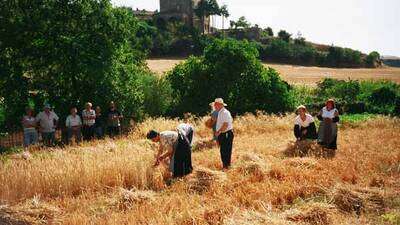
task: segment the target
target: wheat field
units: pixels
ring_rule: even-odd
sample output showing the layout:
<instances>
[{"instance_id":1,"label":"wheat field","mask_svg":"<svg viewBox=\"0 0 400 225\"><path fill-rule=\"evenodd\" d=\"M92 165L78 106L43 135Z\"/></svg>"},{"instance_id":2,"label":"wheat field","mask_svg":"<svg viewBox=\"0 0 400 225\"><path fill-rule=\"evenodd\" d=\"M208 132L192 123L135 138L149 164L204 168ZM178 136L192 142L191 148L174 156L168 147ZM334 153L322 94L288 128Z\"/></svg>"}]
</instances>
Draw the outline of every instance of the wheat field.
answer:
<instances>
[{"instance_id":1,"label":"wheat field","mask_svg":"<svg viewBox=\"0 0 400 225\"><path fill-rule=\"evenodd\" d=\"M292 84L307 85L314 85L325 78L332 78L345 80L349 79L358 80L381 80L379 79L389 80L400 83L400 68L391 67L385 66L381 68L372 69L364 68L356 69L338 68L310 67L293 65L277 64L264 63L264 65L276 69L281 75L283 79ZM151 59L146 61L150 69L156 73L161 74L172 69L177 64L183 61L183 59Z\"/></svg>"},{"instance_id":2,"label":"wheat field","mask_svg":"<svg viewBox=\"0 0 400 225\"><path fill-rule=\"evenodd\" d=\"M192 118L196 131L195 148L193 155L194 173L183 179L170 183L165 181L165 167L152 168L156 146L143 138L149 129L167 130L172 129L181 121L161 118L145 120L128 137L117 140L106 140L69 147L64 149L32 150L30 157L11 156L3 157L0 166L0 224L159 224L183 225L190 224L224 224L228 225L263 224L335 224L396 224L400 219L400 120L380 116L363 123L345 123L340 126L337 155L332 159L317 157L293 157L296 152L293 144L292 125L294 114L283 117L258 114L235 118L235 135L233 159L233 167L228 171L222 173L217 146L203 144L212 136L204 124L205 118ZM310 149L319 149L312 144Z\"/></svg>"}]
</instances>

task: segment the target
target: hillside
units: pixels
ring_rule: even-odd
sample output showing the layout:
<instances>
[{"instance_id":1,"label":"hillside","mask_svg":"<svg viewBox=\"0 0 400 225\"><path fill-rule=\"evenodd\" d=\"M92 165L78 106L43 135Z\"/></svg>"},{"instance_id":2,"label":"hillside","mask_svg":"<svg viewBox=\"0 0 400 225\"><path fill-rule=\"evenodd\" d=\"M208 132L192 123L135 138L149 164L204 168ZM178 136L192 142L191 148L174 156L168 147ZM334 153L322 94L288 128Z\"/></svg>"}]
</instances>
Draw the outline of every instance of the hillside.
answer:
<instances>
[{"instance_id":1,"label":"hillside","mask_svg":"<svg viewBox=\"0 0 400 225\"><path fill-rule=\"evenodd\" d=\"M219 154L217 148L199 144L210 137L210 132L204 125L205 117L195 121L197 146L193 156L195 173L168 186L163 182L163 168L152 168L156 146L143 139L147 129L156 128L162 130L173 129L179 121L162 119L148 120L138 126L136 130L126 138L114 141L107 140L96 143L87 143L82 146L36 152L25 160L17 155L4 157L0 162L0 224L169 224L173 225L196 224L277 224L396 224L400 219L400 151L399 120L382 117L377 117L368 121L351 122L344 117L339 133L339 149L335 158L329 159L314 157L291 157L292 126L293 116L281 117L260 115L256 116L247 115L235 119L234 167L225 173L220 171Z\"/></svg>"},{"instance_id":2,"label":"hillside","mask_svg":"<svg viewBox=\"0 0 400 225\"><path fill-rule=\"evenodd\" d=\"M400 57L392 56L382 56L383 63L389 66L398 67L400 67Z\"/></svg>"},{"instance_id":3,"label":"hillside","mask_svg":"<svg viewBox=\"0 0 400 225\"><path fill-rule=\"evenodd\" d=\"M311 67L282 64L264 64L265 66L269 66L277 70L286 81L293 84L298 84L315 85L315 83L327 77L346 80L346 79L369 80L381 80L379 79L391 80L400 84L400 68L390 67L385 67L373 69L362 68L360 69L346 69L319 67ZM151 59L147 60L148 65L152 71L161 74L170 70L177 64L183 61L183 59L176 59L162 58L160 59Z\"/></svg>"}]
</instances>

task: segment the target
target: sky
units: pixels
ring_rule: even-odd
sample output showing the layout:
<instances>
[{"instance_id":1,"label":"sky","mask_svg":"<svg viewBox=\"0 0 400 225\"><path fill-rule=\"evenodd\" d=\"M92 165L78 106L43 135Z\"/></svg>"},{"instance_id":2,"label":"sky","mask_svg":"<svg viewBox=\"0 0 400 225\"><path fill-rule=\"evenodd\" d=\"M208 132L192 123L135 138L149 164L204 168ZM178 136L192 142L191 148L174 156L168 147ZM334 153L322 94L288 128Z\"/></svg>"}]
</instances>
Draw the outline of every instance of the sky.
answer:
<instances>
[{"instance_id":1,"label":"sky","mask_svg":"<svg viewBox=\"0 0 400 225\"><path fill-rule=\"evenodd\" d=\"M318 43L352 48L367 53L377 50L382 55L400 56L400 0L217 0L221 4L226 4L231 15L227 20L235 20L241 16L245 16L247 20L253 24L257 24L261 27L272 27L275 33L284 28L295 37L299 34L303 37L310 41ZM134 8L153 10L159 9L159 0L112 0L113 4L119 6L128 6ZM221 26L220 18L217 22L217 27Z\"/></svg>"}]
</instances>

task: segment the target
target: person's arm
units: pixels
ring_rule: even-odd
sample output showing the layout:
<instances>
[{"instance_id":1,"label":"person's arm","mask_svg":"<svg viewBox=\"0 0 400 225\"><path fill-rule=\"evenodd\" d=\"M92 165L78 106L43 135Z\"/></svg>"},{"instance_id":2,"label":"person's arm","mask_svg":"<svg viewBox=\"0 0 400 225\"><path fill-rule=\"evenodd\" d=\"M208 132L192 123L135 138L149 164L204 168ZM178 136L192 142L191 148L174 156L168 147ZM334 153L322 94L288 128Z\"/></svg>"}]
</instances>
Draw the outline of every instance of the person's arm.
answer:
<instances>
[{"instance_id":1,"label":"person's arm","mask_svg":"<svg viewBox=\"0 0 400 225\"><path fill-rule=\"evenodd\" d=\"M54 128L57 128L59 119L59 118L54 112Z\"/></svg>"},{"instance_id":2,"label":"person's arm","mask_svg":"<svg viewBox=\"0 0 400 225\"><path fill-rule=\"evenodd\" d=\"M317 117L319 121L323 121L322 113L322 109L317 115Z\"/></svg>"},{"instance_id":3,"label":"person's arm","mask_svg":"<svg viewBox=\"0 0 400 225\"><path fill-rule=\"evenodd\" d=\"M221 131L225 131L226 130L228 126L228 122L224 122L220 129L216 132L216 136L218 136L223 132Z\"/></svg>"},{"instance_id":4,"label":"person's arm","mask_svg":"<svg viewBox=\"0 0 400 225\"><path fill-rule=\"evenodd\" d=\"M65 124L67 128L70 128L70 123L71 125L70 121L70 117L68 116L66 120Z\"/></svg>"},{"instance_id":5,"label":"person's arm","mask_svg":"<svg viewBox=\"0 0 400 225\"><path fill-rule=\"evenodd\" d=\"M80 129L82 125L82 121L80 117L78 115L78 126Z\"/></svg>"},{"instance_id":6,"label":"person's arm","mask_svg":"<svg viewBox=\"0 0 400 225\"><path fill-rule=\"evenodd\" d=\"M333 118L333 122L336 123L338 123L340 121L339 114L339 113L336 109L335 113L335 117Z\"/></svg>"},{"instance_id":7,"label":"person's arm","mask_svg":"<svg viewBox=\"0 0 400 225\"><path fill-rule=\"evenodd\" d=\"M169 150L165 152L165 153L158 157L158 161L160 162L167 158L171 158L173 156L174 152L174 150L172 146L167 149Z\"/></svg>"}]
</instances>

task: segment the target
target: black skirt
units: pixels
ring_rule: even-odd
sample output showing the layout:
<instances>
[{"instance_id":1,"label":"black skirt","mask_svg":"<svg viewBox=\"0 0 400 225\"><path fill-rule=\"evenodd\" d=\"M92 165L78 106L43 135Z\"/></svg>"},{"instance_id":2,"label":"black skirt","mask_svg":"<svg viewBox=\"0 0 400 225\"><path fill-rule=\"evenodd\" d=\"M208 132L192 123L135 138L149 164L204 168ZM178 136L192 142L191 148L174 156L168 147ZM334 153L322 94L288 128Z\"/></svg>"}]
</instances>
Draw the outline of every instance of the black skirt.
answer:
<instances>
[{"instance_id":1,"label":"black skirt","mask_svg":"<svg viewBox=\"0 0 400 225\"><path fill-rule=\"evenodd\" d=\"M174 164L173 177L176 178L182 177L187 175L191 173L193 169L192 165L191 154L191 147L189 139L184 135L180 133L179 132L178 139L178 143L174 153Z\"/></svg>"}]
</instances>

